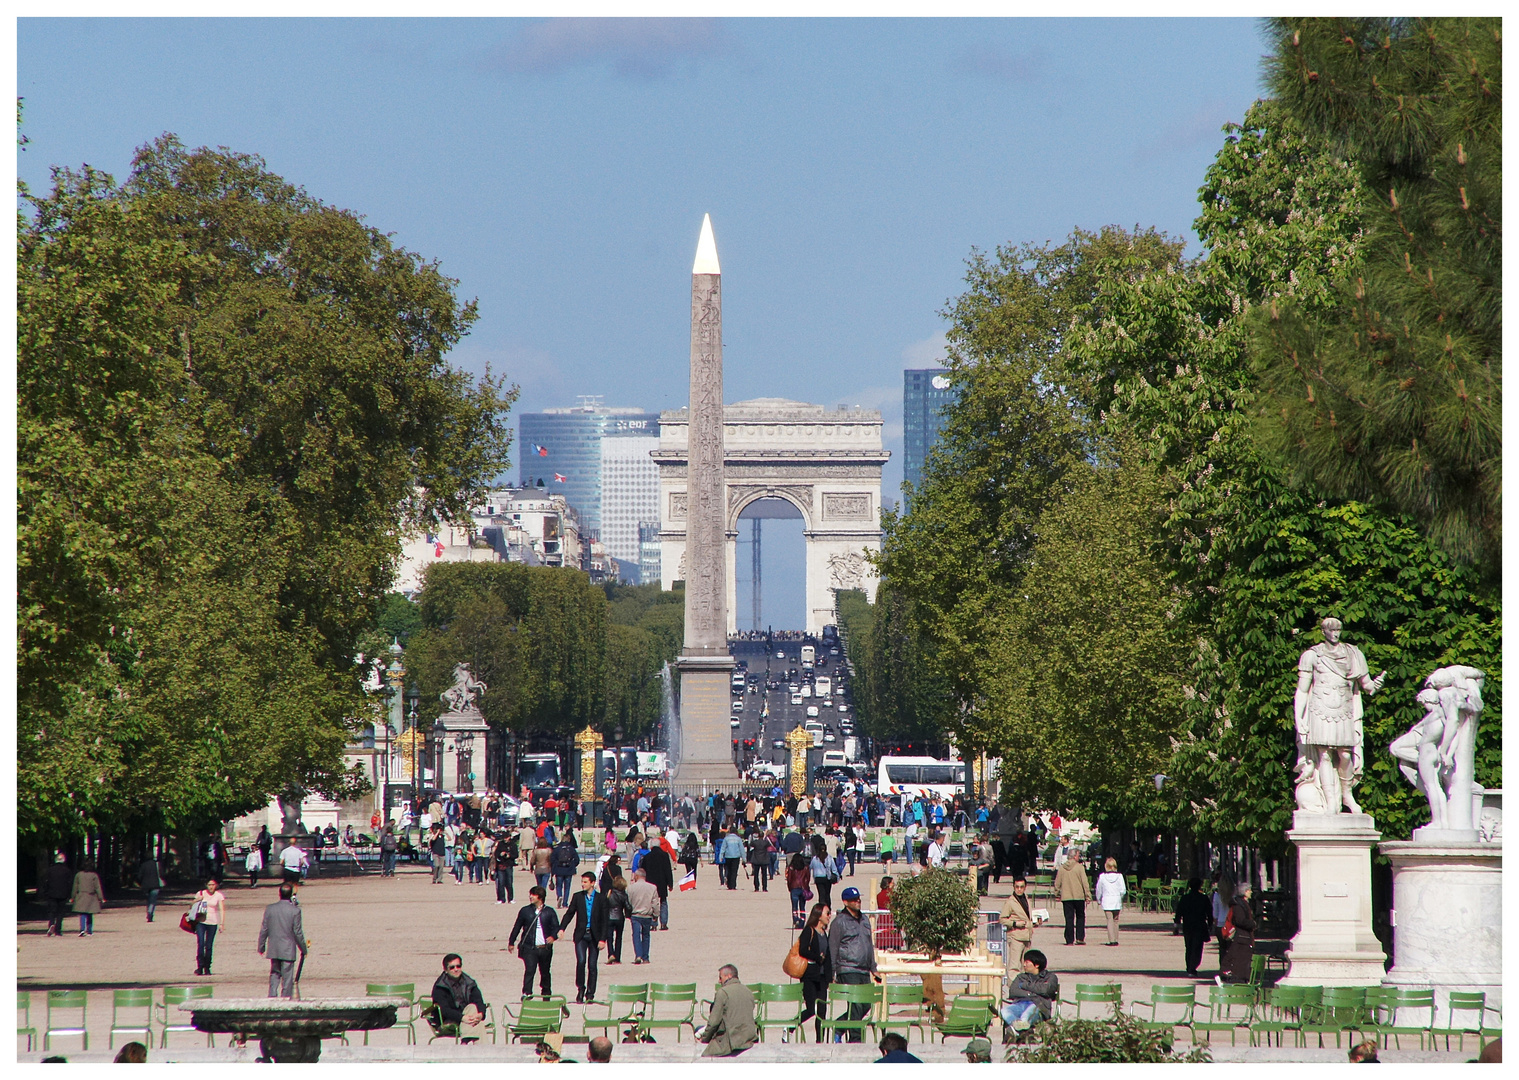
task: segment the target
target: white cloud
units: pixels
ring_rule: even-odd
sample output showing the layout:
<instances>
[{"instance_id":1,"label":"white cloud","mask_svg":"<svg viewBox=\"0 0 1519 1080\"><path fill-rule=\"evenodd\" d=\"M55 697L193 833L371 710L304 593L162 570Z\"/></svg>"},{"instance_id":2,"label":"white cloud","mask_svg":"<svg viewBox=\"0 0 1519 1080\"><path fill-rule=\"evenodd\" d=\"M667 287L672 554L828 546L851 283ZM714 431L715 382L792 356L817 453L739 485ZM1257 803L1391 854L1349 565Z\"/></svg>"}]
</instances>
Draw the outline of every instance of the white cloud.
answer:
<instances>
[{"instance_id":1,"label":"white cloud","mask_svg":"<svg viewBox=\"0 0 1519 1080\"><path fill-rule=\"evenodd\" d=\"M943 364L947 341L945 333L939 332L931 337L910 343L902 349L901 358L908 365L918 367Z\"/></svg>"},{"instance_id":2,"label":"white cloud","mask_svg":"<svg viewBox=\"0 0 1519 1080\"><path fill-rule=\"evenodd\" d=\"M528 23L515 37L493 50L485 62L491 68L513 74L550 74L576 66L605 65L622 78L658 78L669 74L673 66L728 52L730 43L717 20L706 18L564 18Z\"/></svg>"}]
</instances>

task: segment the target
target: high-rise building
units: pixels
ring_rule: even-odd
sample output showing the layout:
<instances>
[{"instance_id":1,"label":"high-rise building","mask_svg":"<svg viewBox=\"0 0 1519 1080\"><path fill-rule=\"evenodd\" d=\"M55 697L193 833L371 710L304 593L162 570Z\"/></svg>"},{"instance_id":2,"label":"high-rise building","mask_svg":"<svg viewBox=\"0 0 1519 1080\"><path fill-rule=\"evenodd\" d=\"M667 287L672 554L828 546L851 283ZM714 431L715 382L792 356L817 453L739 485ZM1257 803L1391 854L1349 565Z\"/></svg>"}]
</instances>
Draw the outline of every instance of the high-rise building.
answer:
<instances>
[{"instance_id":1,"label":"high-rise building","mask_svg":"<svg viewBox=\"0 0 1519 1080\"><path fill-rule=\"evenodd\" d=\"M639 521L638 530L640 543L639 584L660 584L662 579L662 552L659 520Z\"/></svg>"},{"instance_id":2,"label":"high-rise building","mask_svg":"<svg viewBox=\"0 0 1519 1080\"><path fill-rule=\"evenodd\" d=\"M905 369L903 406L904 424L904 479L914 490L920 485L925 461L939 434L943 423L943 409L956 399L948 373L941 369Z\"/></svg>"},{"instance_id":3,"label":"high-rise building","mask_svg":"<svg viewBox=\"0 0 1519 1080\"><path fill-rule=\"evenodd\" d=\"M659 446L659 428L656 416L651 424L644 418L619 417L608 417L602 439L601 500L600 539L610 556L637 565L641 559L639 523L658 519L659 470L651 455Z\"/></svg>"},{"instance_id":4,"label":"high-rise building","mask_svg":"<svg viewBox=\"0 0 1519 1080\"><path fill-rule=\"evenodd\" d=\"M640 485L632 471L633 449L612 448L616 480L608 491L604 471L606 443L652 439L642 453L657 447L659 416L639 409L603 407L595 398L583 398L578 406L518 414L518 440L519 480L523 487L542 487L546 492L562 494L578 514L586 536L601 538L611 556L634 561L638 560L637 522L657 515L657 470L650 459L647 467L651 476ZM608 543L606 533L609 522L621 540ZM652 485L653 491L639 504L639 491Z\"/></svg>"}]
</instances>

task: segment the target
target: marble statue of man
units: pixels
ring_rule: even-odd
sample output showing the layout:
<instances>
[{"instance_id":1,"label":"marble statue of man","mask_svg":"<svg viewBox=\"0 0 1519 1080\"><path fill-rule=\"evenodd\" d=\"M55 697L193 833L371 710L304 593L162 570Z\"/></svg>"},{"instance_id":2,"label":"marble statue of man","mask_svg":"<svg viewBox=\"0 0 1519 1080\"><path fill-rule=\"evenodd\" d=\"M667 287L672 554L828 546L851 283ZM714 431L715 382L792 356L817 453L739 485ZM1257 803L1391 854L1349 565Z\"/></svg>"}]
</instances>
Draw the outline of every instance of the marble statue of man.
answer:
<instances>
[{"instance_id":1,"label":"marble statue of man","mask_svg":"<svg viewBox=\"0 0 1519 1080\"><path fill-rule=\"evenodd\" d=\"M1363 652L1340 639L1341 621L1331 617L1321 622L1324 641L1304 651L1299 658L1294 713L1299 759L1310 764L1316 773L1325 813L1338 813L1341 807L1354 814L1363 812L1353 797L1353 788L1363 769L1363 718L1362 693L1373 694L1383 686L1386 671L1371 679ZM1305 805L1300 793L1299 806L1307 811L1314 808Z\"/></svg>"},{"instance_id":2,"label":"marble statue of man","mask_svg":"<svg viewBox=\"0 0 1519 1080\"><path fill-rule=\"evenodd\" d=\"M1445 721L1444 711L1441 706L1439 691L1427 688L1418 693L1415 700L1425 708L1425 715L1406 733L1389 745L1389 751L1399 763L1399 768L1406 779L1424 794L1429 805L1432 828L1446 829L1448 798L1446 787L1450 772L1447 751L1455 731Z\"/></svg>"}]
</instances>

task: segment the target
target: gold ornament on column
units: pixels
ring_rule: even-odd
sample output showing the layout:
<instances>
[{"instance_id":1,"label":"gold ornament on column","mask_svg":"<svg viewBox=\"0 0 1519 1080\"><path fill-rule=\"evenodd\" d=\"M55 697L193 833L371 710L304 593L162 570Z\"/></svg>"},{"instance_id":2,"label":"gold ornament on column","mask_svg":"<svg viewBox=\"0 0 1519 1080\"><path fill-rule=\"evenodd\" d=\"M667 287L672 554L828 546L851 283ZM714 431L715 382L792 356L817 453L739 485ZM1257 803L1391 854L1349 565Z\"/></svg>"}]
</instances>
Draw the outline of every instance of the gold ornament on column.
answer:
<instances>
[{"instance_id":1,"label":"gold ornament on column","mask_svg":"<svg viewBox=\"0 0 1519 1080\"><path fill-rule=\"evenodd\" d=\"M805 792L807 783L807 751L813 744L813 738L800 725L793 728L784 740L791 752L790 767L790 787L793 794L800 796Z\"/></svg>"},{"instance_id":2,"label":"gold ornament on column","mask_svg":"<svg viewBox=\"0 0 1519 1080\"><path fill-rule=\"evenodd\" d=\"M597 761L603 745L602 737L593 727L589 726L576 735L574 740L582 755L580 785L580 798L582 802L590 802L595 800L596 796L595 782Z\"/></svg>"}]
</instances>

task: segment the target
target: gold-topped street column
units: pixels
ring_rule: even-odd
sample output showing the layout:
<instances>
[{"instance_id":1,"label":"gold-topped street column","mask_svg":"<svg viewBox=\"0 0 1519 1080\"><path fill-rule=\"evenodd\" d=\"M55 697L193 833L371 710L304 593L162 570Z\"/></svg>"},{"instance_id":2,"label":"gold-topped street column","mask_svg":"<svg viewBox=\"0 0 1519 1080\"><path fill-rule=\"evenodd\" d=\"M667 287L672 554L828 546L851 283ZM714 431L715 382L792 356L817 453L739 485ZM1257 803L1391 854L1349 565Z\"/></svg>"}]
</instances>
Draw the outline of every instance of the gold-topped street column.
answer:
<instances>
[{"instance_id":1,"label":"gold-topped street column","mask_svg":"<svg viewBox=\"0 0 1519 1080\"><path fill-rule=\"evenodd\" d=\"M791 752L790 767L790 787L793 794L800 796L806 791L807 781L807 751L813 744L812 736L805 731L802 726L798 725L792 729L784 739Z\"/></svg>"}]
</instances>

